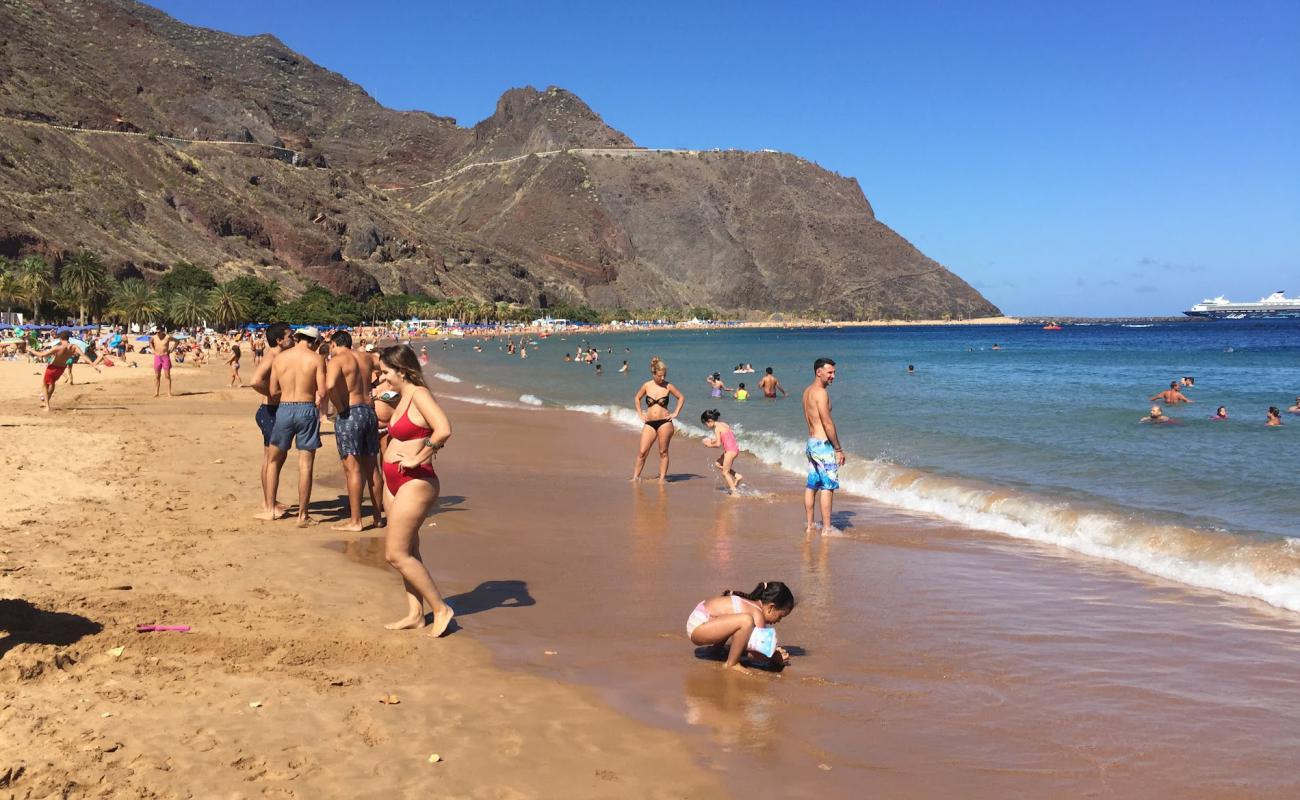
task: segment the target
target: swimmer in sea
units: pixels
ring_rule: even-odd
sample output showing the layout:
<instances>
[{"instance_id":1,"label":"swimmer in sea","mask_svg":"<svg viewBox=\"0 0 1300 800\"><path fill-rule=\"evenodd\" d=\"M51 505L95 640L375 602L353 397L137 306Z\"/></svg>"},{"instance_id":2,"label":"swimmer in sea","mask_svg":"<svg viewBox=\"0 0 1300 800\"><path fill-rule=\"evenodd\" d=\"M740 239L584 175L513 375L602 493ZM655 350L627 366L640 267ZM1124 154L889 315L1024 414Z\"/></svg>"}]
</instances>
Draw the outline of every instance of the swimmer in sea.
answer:
<instances>
[{"instance_id":1,"label":"swimmer in sea","mask_svg":"<svg viewBox=\"0 0 1300 800\"><path fill-rule=\"evenodd\" d=\"M740 660L747 654L758 654L770 665L780 668L789 663L789 653L776 645L775 632L772 628L790 614L795 606L795 597L783 582L772 581L759 584L750 594L728 589L720 596L699 602L687 619L686 630L691 642L699 646L709 645L726 649L724 668L747 672Z\"/></svg>"},{"instance_id":2,"label":"swimmer in sea","mask_svg":"<svg viewBox=\"0 0 1300 800\"><path fill-rule=\"evenodd\" d=\"M1174 422L1173 418L1167 416L1159 406L1152 406L1148 416L1139 420L1140 423L1154 423L1161 424Z\"/></svg>"},{"instance_id":3,"label":"swimmer in sea","mask_svg":"<svg viewBox=\"0 0 1300 800\"><path fill-rule=\"evenodd\" d=\"M627 373L629 370L629 365L627 360L623 360L622 365L618 371L620 373Z\"/></svg>"},{"instance_id":4,"label":"swimmer in sea","mask_svg":"<svg viewBox=\"0 0 1300 800\"><path fill-rule=\"evenodd\" d=\"M784 396L788 394L781 385L778 379L774 375L773 368L769 366L765 369L765 373L759 385L765 397L769 399L775 399L778 391Z\"/></svg>"},{"instance_id":5,"label":"swimmer in sea","mask_svg":"<svg viewBox=\"0 0 1300 800\"><path fill-rule=\"evenodd\" d=\"M1290 413L1296 414L1300 413L1300 396L1296 397L1295 405L1291 406L1286 410Z\"/></svg>"},{"instance_id":6,"label":"swimmer in sea","mask_svg":"<svg viewBox=\"0 0 1300 800\"><path fill-rule=\"evenodd\" d=\"M734 399L737 401L746 401L749 393L745 386L745 383L741 382L734 393Z\"/></svg>"},{"instance_id":7,"label":"swimmer in sea","mask_svg":"<svg viewBox=\"0 0 1300 800\"><path fill-rule=\"evenodd\" d=\"M733 392L734 390L725 386L725 384L721 379L721 373L715 372L706 378L706 381L710 387L710 397L716 399L721 397L723 392Z\"/></svg>"},{"instance_id":8,"label":"swimmer in sea","mask_svg":"<svg viewBox=\"0 0 1300 800\"><path fill-rule=\"evenodd\" d=\"M1189 403L1194 403L1194 401L1184 395L1180 390L1178 381L1176 380L1170 382L1170 388L1148 399L1153 402L1158 401L1168 404Z\"/></svg>"},{"instance_id":9,"label":"swimmer in sea","mask_svg":"<svg viewBox=\"0 0 1300 800\"><path fill-rule=\"evenodd\" d=\"M724 451L714 463L714 467L720 471L728 487L728 493L734 497L737 493L739 485L743 480L743 475L735 472L732 466L740 452L734 433L728 424L720 420L720 413L716 410L707 410L701 414L701 422L715 434L703 440L705 447L721 447Z\"/></svg>"},{"instance_id":10,"label":"swimmer in sea","mask_svg":"<svg viewBox=\"0 0 1300 800\"><path fill-rule=\"evenodd\" d=\"M1269 406L1267 413L1267 417L1266 426L1271 427L1278 427L1283 425L1280 412L1277 407Z\"/></svg>"},{"instance_id":11,"label":"swimmer in sea","mask_svg":"<svg viewBox=\"0 0 1300 800\"><path fill-rule=\"evenodd\" d=\"M1225 406L1219 406L1216 412L1211 418L1213 420L1227 420L1229 417Z\"/></svg>"},{"instance_id":12,"label":"swimmer in sea","mask_svg":"<svg viewBox=\"0 0 1300 800\"><path fill-rule=\"evenodd\" d=\"M915 370L914 365L910 364L907 367L907 374L911 375L915 375Z\"/></svg>"}]
</instances>

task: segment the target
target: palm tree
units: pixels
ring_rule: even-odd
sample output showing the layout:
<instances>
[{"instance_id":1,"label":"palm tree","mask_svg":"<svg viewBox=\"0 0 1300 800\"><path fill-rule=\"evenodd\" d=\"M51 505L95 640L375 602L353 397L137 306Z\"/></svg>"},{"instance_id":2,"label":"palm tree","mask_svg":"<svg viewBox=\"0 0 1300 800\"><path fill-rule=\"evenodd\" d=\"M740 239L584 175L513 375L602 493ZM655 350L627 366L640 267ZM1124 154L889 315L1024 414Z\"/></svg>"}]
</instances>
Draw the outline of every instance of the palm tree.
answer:
<instances>
[{"instance_id":1,"label":"palm tree","mask_svg":"<svg viewBox=\"0 0 1300 800\"><path fill-rule=\"evenodd\" d=\"M33 319L38 318L40 304L50 299L53 288L53 273L46 261L38 255L29 255L18 264L18 281L20 293L25 303L31 308Z\"/></svg>"},{"instance_id":2,"label":"palm tree","mask_svg":"<svg viewBox=\"0 0 1300 800\"><path fill-rule=\"evenodd\" d=\"M249 305L246 297L242 294L228 281L208 291L207 301L214 320L218 325L224 327L237 322L245 321L248 317Z\"/></svg>"},{"instance_id":3,"label":"palm tree","mask_svg":"<svg viewBox=\"0 0 1300 800\"><path fill-rule=\"evenodd\" d=\"M156 293L152 291L142 279L128 279L121 283L109 303L109 312L116 318L128 324L145 323L155 319L162 311L162 305Z\"/></svg>"},{"instance_id":4,"label":"palm tree","mask_svg":"<svg viewBox=\"0 0 1300 800\"><path fill-rule=\"evenodd\" d=\"M6 257L0 256L0 304L4 304L6 315L12 314L12 305L22 300L21 290L13 263Z\"/></svg>"},{"instance_id":5,"label":"palm tree","mask_svg":"<svg viewBox=\"0 0 1300 800\"><path fill-rule=\"evenodd\" d=\"M111 288L112 279L99 256L91 251L83 249L75 253L63 263L60 276L60 284L68 293L79 310L79 324L85 325L88 307L107 296Z\"/></svg>"},{"instance_id":6,"label":"palm tree","mask_svg":"<svg viewBox=\"0 0 1300 800\"><path fill-rule=\"evenodd\" d=\"M205 290L197 286L187 286L175 292L168 298L166 312L173 322L182 327L192 327L204 322L211 312L208 302L208 296Z\"/></svg>"}]
</instances>

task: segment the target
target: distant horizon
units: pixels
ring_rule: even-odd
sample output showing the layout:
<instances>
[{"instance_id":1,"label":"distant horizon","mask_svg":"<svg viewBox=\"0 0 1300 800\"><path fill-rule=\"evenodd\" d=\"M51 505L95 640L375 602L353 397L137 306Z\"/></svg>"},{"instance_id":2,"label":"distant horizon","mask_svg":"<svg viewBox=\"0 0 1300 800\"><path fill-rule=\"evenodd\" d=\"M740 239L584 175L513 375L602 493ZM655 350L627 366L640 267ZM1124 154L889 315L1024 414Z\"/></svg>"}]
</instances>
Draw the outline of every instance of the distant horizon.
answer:
<instances>
[{"instance_id":1,"label":"distant horizon","mask_svg":"<svg viewBox=\"0 0 1300 800\"><path fill-rule=\"evenodd\" d=\"M382 11L335 0L206 4L153 0L150 4L189 24L245 35L271 33L297 52L359 85L385 107L450 116L468 127L489 115L507 88L560 86L580 97L604 120L642 146L699 149L781 150L858 181L880 220L980 291L1008 316L1175 316L1209 296L1251 302L1281 288L1300 295L1300 83L1300 4L1276 2L1230 8L1206 2L1115 4L1070 9L1006 3L980 9L817 3L792 16L778 3L760 2L739 9L666 4L651 14L578 3L562 16L525 4L488 8L392 4Z\"/></svg>"}]
</instances>

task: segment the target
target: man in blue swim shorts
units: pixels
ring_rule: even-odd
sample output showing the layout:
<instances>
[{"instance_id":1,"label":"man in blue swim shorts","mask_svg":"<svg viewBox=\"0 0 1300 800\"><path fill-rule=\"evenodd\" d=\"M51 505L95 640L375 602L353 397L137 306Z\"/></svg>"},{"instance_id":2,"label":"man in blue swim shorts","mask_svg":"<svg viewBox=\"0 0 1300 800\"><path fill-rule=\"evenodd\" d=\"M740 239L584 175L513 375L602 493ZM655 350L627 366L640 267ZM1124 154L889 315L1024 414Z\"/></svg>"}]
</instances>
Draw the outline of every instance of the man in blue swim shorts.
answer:
<instances>
[{"instance_id":1,"label":"man in blue swim shorts","mask_svg":"<svg viewBox=\"0 0 1300 800\"><path fill-rule=\"evenodd\" d=\"M814 510L817 505L821 507L822 533L827 534L836 532L832 524L833 492L839 488L838 468L844 464L845 458L831 414L831 405L827 389L835 379L835 362L827 358L818 358L814 363L814 380L804 391L802 399L809 437L805 448L809 467L805 491L806 530L810 533L815 530Z\"/></svg>"},{"instance_id":2,"label":"man in blue swim shorts","mask_svg":"<svg viewBox=\"0 0 1300 800\"><path fill-rule=\"evenodd\" d=\"M299 493L298 526L303 527L316 524L309 514L315 452L321 446L319 409L325 397L326 377L326 362L316 351L316 343L321 335L315 327L304 327L293 332L295 344L290 349L279 352L271 364L268 397L279 395L280 402L273 421L269 444L270 462L266 474L264 504L264 511L256 516L262 519L273 519L277 517L274 506L281 470L291 446L298 448Z\"/></svg>"}]
</instances>

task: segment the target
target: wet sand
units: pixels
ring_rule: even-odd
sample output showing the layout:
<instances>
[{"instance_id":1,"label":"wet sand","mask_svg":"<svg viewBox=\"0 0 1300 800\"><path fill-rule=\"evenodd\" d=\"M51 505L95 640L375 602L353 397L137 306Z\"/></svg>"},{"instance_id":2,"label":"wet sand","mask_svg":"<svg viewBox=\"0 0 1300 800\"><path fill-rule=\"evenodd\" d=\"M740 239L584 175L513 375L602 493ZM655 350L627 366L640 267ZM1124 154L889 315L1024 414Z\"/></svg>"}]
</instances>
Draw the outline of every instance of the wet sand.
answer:
<instances>
[{"instance_id":1,"label":"wet sand","mask_svg":"<svg viewBox=\"0 0 1300 800\"><path fill-rule=\"evenodd\" d=\"M467 616L465 630L435 642L417 631L387 632L380 625L402 615L398 578L339 557L336 532L255 521L261 444L252 416L257 401L252 390L225 389L226 369L178 367L175 399L154 401L147 369L77 370L78 387L59 386L50 416L37 411L38 366L0 362L0 467L5 481L0 497L0 795L7 797L426 797L471 798L589 797L718 797L723 791L716 777L698 766L681 738L611 710L592 690L496 668L479 635L479 621L515 613L509 609ZM315 508L325 520L338 516L339 467L331 437L326 438L318 459ZM470 583L452 581L445 587L469 608L483 599ZM136 633L137 624L191 624L191 633ZM291 455L280 490L283 502L296 494L295 457ZM496 494L474 500L488 509L498 501Z\"/></svg>"},{"instance_id":2,"label":"wet sand","mask_svg":"<svg viewBox=\"0 0 1300 800\"><path fill-rule=\"evenodd\" d=\"M804 537L800 480L763 469L743 455L737 467L764 496L728 499L709 464L717 454L682 436L674 440L671 484L627 483L637 434L588 415L556 410L510 410L447 402L457 435L437 463L449 497L423 541L437 577L460 591L475 587L482 606L461 614L468 634L491 645L500 663L517 671L588 684L616 707L687 737L703 763L722 772L734 797L778 790L782 797L1061 796L1293 797L1300 792L1294 757L1300 744L1300 628L1295 615L1241 599L1187 589L1130 569L1049 547L973 531L841 497L836 513L844 538ZM717 664L699 657L684 635L684 620L696 602L728 586L744 590L769 578L790 582L801 604L778 631L797 656L785 673L748 676L717 672ZM381 549L363 537L339 545L355 560L376 565Z\"/></svg>"}]
</instances>

